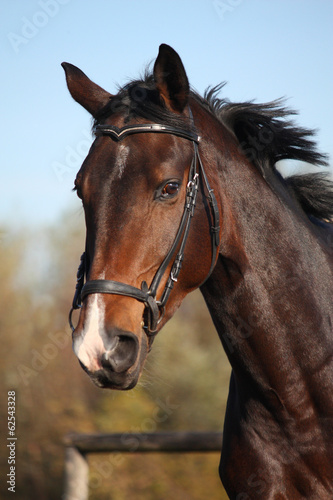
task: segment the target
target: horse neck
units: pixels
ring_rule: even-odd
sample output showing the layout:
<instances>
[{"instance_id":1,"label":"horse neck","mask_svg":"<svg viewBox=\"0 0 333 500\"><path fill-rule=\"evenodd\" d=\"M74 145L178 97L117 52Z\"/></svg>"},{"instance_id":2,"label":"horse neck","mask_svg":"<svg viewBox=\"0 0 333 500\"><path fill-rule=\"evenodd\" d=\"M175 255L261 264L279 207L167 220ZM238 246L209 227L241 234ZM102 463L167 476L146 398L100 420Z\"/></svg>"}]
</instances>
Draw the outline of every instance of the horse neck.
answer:
<instances>
[{"instance_id":1,"label":"horse neck","mask_svg":"<svg viewBox=\"0 0 333 500\"><path fill-rule=\"evenodd\" d=\"M285 389L285 381L293 377L291 385L302 379L305 375L325 365L325 360L332 355L332 335L333 313L331 301L333 294L332 264L317 238L307 217L288 194L278 176L268 184L258 171L239 152L233 144L229 157L223 156L215 165L219 173L219 188L222 215L222 240L218 262L211 277L201 289L222 342L237 378L263 392L273 389L277 394ZM222 151L229 150L224 143Z\"/></svg>"}]
</instances>

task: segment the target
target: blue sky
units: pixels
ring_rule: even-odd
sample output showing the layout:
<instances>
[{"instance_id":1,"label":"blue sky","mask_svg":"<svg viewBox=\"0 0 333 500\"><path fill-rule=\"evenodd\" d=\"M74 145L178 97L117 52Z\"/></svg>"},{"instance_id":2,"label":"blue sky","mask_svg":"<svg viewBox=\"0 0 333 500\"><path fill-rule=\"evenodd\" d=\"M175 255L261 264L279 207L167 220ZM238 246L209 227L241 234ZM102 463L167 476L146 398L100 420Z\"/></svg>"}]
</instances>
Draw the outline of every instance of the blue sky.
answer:
<instances>
[{"instance_id":1,"label":"blue sky","mask_svg":"<svg viewBox=\"0 0 333 500\"><path fill-rule=\"evenodd\" d=\"M46 225L54 222L65 213L76 218L81 205L71 191L76 173L92 141L90 133L91 120L87 112L71 99L66 86L61 61L68 61L78 66L94 81L111 92L116 91L116 85L138 76L145 66L156 57L160 43L168 43L180 54L192 86L201 94L207 86L226 80L228 84L222 94L233 101L254 99L260 103L286 95L289 105L299 111L298 124L318 130L319 148L333 156L331 137L333 106L333 73L332 64L333 30L333 2L329 0L104 0L3 0L1 4L0 51L2 67L1 172L0 225L12 224L17 227Z\"/></svg>"}]
</instances>

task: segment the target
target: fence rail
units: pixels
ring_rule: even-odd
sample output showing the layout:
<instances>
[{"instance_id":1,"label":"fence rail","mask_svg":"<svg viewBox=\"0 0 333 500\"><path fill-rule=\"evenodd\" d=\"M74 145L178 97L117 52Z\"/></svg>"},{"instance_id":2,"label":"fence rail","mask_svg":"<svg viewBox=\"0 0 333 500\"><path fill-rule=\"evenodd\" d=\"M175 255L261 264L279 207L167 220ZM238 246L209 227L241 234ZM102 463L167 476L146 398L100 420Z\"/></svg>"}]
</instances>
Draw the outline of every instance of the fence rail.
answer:
<instances>
[{"instance_id":1,"label":"fence rail","mask_svg":"<svg viewBox=\"0 0 333 500\"><path fill-rule=\"evenodd\" d=\"M66 436L64 442L66 447L65 466L65 492L63 496L63 500L88 500L89 490L89 466L87 460L87 455L91 453L124 452L122 453L144 453L148 452L171 453L214 452L221 450L222 442L222 433L218 432L157 432L153 433L126 433L104 434L79 434L73 433Z\"/></svg>"}]
</instances>

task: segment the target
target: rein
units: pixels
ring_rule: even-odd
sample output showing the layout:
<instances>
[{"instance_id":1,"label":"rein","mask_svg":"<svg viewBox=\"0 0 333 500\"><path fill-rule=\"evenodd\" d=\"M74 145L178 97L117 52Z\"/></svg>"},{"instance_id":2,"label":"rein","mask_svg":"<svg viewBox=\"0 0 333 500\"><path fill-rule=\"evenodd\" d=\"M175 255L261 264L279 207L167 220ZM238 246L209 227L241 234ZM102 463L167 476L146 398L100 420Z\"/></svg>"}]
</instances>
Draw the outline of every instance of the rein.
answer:
<instances>
[{"instance_id":1,"label":"rein","mask_svg":"<svg viewBox=\"0 0 333 500\"><path fill-rule=\"evenodd\" d=\"M72 322L72 311L80 308L84 299L90 294L101 293L120 295L131 297L145 304L145 311L143 321L143 327L148 337L152 338L156 335L158 326L164 314L165 307L174 284L177 280L182 264L185 247L190 228L191 220L194 214L200 177L207 193L212 219L211 233L212 243L212 257L210 270L204 281L208 279L215 265L217 251L219 244L220 216L215 195L209 184L200 156L198 149L200 137L193 132L180 129L172 126L159 124L136 124L120 128L110 125L97 125L94 130L97 135L108 135L118 141L131 134L146 133L166 133L178 136L191 141L194 147L194 154L189 171L183 215L174 241L166 256L159 267L149 287L146 281L142 282L140 289L124 283L110 280L90 280L83 284L86 271L85 253L82 254L77 274L77 282L72 307L69 314L69 323L73 333L75 329ZM157 299L157 291L160 283L178 247L179 248L172 264L170 273L160 299Z\"/></svg>"}]
</instances>

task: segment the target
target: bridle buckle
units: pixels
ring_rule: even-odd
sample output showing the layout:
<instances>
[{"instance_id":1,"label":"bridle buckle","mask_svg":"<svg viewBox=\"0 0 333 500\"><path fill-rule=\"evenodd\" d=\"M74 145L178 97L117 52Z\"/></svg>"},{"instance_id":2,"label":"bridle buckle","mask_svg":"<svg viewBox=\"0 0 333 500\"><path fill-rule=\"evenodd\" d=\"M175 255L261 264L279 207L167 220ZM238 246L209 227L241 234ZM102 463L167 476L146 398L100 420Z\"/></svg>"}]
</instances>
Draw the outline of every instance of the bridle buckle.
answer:
<instances>
[{"instance_id":1,"label":"bridle buckle","mask_svg":"<svg viewBox=\"0 0 333 500\"><path fill-rule=\"evenodd\" d=\"M188 181L187 185L187 189L190 190L197 184L196 180L198 179L199 175L200 174L196 173L195 174L192 180Z\"/></svg>"}]
</instances>

